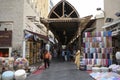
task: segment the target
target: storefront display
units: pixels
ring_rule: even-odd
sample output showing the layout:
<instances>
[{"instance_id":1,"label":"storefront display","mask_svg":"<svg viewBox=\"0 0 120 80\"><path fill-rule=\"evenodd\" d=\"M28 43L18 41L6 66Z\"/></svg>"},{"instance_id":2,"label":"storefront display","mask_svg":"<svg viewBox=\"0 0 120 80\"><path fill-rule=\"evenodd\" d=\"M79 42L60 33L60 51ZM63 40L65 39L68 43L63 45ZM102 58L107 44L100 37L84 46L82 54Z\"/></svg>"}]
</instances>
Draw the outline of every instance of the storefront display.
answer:
<instances>
[{"instance_id":1,"label":"storefront display","mask_svg":"<svg viewBox=\"0 0 120 80\"><path fill-rule=\"evenodd\" d=\"M87 66L89 63L90 65L101 66L108 66L112 64L112 39L111 35L112 36L110 31L106 32L100 31L102 32L85 32L83 40L84 46L84 55L83 53L84 58L83 60Z\"/></svg>"},{"instance_id":2,"label":"storefront display","mask_svg":"<svg viewBox=\"0 0 120 80\"><path fill-rule=\"evenodd\" d=\"M14 63L14 67L17 69L27 69L29 67L29 63L27 59L23 58L17 58Z\"/></svg>"},{"instance_id":3,"label":"storefront display","mask_svg":"<svg viewBox=\"0 0 120 80\"><path fill-rule=\"evenodd\" d=\"M90 75L91 76L96 80L120 80L120 75L116 73L112 72L103 72L105 73L97 72L94 72L90 73Z\"/></svg>"},{"instance_id":4,"label":"storefront display","mask_svg":"<svg viewBox=\"0 0 120 80\"><path fill-rule=\"evenodd\" d=\"M14 58L12 57L4 58L6 57L0 57L0 73L2 73L4 71L9 70L13 70L14 66L13 63L14 65Z\"/></svg>"},{"instance_id":5,"label":"storefront display","mask_svg":"<svg viewBox=\"0 0 120 80\"><path fill-rule=\"evenodd\" d=\"M10 55L10 49L12 46L12 31L8 30L10 31L0 31L0 57L9 57Z\"/></svg>"},{"instance_id":6,"label":"storefront display","mask_svg":"<svg viewBox=\"0 0 120 80\"><path fill-rule=\"evenodd\" d=\"M39 42L27 41L26 44L26 57L28 60L30 65L36 63L40 61L40 53L41 43Z\"/></svg>"}]
</instances>

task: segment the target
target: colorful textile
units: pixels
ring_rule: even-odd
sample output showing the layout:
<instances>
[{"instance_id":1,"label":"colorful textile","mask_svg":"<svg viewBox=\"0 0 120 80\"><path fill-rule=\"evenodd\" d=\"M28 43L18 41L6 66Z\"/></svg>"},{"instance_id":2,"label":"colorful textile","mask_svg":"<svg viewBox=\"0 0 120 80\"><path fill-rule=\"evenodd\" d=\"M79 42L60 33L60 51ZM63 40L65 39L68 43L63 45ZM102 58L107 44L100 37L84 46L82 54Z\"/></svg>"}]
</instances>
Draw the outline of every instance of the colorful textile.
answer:
<instances>
[{"instance_id":1,"label":"colorful textile","mask_svg":"<svg viewBox=\"0 0 120 80\"><path fill-rule=\"evenodd\" d=\"M102 34L105 32L101 31L101 37L105 36Z\"/></svg>"},{"instance_id":2,"label":"colorful textile","mask_svg":"<svg viewBox=\"0 0 120 80\"><path fill-rule=\"evenodd\" d=\"M108 36L111 37L112 35L112 31L108 31Z\"/></svg>"},{"instance_id":3,"label":"colorful textile","mask_svg":"<svg viewBox=\"0 0 120 80\"><path fill-rule=\"evenodd\" d=\"M98 31L94 32L85 32L84 36L85 35L84 39L83 37L84 47L84 54L85 52L84 58L85 58L87 63L86 64L90 63L88 64L94 64L98 65L99 64L105 66L107 66L111 64L112 62L112 50L113 52L112 45L112 36L111 38L112 34L111 31L103 31L99 32L101 31Z\"/></svg>"},{"instance_id":4,"label":"colorful textile","mask_svg":"<svg viewBox=\"0 0 120 80\"><path fill-rule=\"evenodd\" d=\"M90 76L91 76L96 80L120 80L120 75L116 74L118 73L110 72L104 72L106 73L102 72L92 72L91 74L90 72Z\"/></svg>"},{"instance_id":5,"label":"colorful textile","mask_svg":"<svg viewBox=\"0 0 120 80\"><path fill-rule=\"evenodd\" d=\"M110 65L112 64L112 60L110 58L108 61L109 66Z\"/></svg>"},{"instance_id":6,"label":"colorful textile","mask_svg":"<svg viewBox=\"0 0 120 80\"><path fill-rule=\"evenodd\" d=\"M103 34L104 36L105 38L107 36L107 32L105 30Z\"/></svg>"},{"instance_id":7,"label":"colorful textile","mask_svg":"<svg viewBox=\"0 0 120 80\"><path fill-rule=\"evenodd\" d=\"M85 32L85 37L87 37L87 32Z\"/></svg>"},{"instance_id":8,"label":"colorful textile","mask_svg":"<svg viewBox=\"0 0 120 80\"><path fill-rule=\"evenodd\" d=\"M91 32L87 32L87 37L92 37L92 36Z\"/></svg>"},{"instance_id":9,"label":"colorful textile","mask_svg":"<svg viewBox=\"0 0 120 80\"><path fill-rule=\"evenodd\" d=\"M83 40L84 44L86 41L84 37Z\"/></svg>"}]
</instances>

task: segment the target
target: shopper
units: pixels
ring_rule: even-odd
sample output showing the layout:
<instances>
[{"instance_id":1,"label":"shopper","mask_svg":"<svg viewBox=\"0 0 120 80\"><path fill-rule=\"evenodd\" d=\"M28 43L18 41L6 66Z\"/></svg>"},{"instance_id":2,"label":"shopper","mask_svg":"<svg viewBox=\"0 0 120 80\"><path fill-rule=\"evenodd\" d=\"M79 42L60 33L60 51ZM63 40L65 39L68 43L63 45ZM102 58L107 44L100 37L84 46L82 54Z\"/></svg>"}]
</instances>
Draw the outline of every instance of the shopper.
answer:
<instances>
[{"instance_id":1,"label":"shopper","mask_svg":"<svg viewBox=\"0 0 120 80\"><path fill-rule=\"evenodd\" d=\"M80 50L78 50L75 55L75 63L77 67L78 70L80 67Z\"/></svg>"},{"instance_id":2,"label":"shopper","mask_svg":"<svg viewBox=\"0 0 120 80\"><path fill-rule=\"evenodd\" d=\"M44 63L45 69L48 68L49 68L50 64L51 57L52 57L49 51L47 49L44 54Z\"/></svg>"},{"instance_id":3,"label":"shopper","mask_svg":"<svg viewBox=\"0 0 120 80\"><path fill-rule=\"evenodd\" d=\"M67 54L66 50L64 56L65 61L68 61Z\"/></svg>"},{"instance_id":4,"label":"shopper","mask_svg":"<svg viewBox=\"0 0 120 80\"><path fill-rule=\"evenodd\" d=\"M66 51L62 50L62 60L65 61L65 52Z\"/></svg>"}]
</instances>

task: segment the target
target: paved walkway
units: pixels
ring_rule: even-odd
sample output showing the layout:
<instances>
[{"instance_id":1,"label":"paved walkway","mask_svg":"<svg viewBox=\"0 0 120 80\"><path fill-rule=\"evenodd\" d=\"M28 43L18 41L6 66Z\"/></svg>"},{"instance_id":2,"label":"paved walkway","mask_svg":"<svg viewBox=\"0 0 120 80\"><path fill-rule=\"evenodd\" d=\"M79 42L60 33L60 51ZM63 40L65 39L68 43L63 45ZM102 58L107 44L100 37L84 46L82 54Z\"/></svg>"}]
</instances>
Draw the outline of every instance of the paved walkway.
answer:
<instances>
[{"instance_id":1,"label":"paved walkway","mask_svg":"<svg viewBox=\"0 0 120 80\"><path fill-rule=\"evenodd\" d=\"M89 74L85 71L83 71L77 70L75 64L72 62L68 62L56 61L52 61L50 67L48 69L44 70L40 69L42 70L40 71L36 74L32 74L29 76L28 76L26 80L95 80L93 78L89 76Z\"/></svg>"}]
</instances>

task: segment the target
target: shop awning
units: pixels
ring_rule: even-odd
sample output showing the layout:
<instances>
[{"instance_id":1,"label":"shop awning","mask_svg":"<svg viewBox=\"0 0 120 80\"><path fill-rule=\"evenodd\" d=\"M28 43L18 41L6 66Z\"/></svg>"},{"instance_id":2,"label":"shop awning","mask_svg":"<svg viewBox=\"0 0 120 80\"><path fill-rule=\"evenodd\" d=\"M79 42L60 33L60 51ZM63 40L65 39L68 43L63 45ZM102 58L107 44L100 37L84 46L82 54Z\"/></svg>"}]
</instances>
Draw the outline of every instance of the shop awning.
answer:
<instances>
[{"instance_id":1,"label":"shop awning","mask_svg":"<svg viewBox=\"0 0 120 80\"><path fill-rule=\"evenodd\" d=\"M27 30L25 30L25 34L26 33L28 34L24 37L27 38L29 38L31 36L37 37L36 36L40 38L42 41L42 39L48 41L49 39L47 36L40 34ZM28 32L30 33L27 33Z\"/></svg>"},{"instance_id":2,"label":"shop awning","mask_svg":"<svg viewBox=\"0 0 120 80\"><path fill-rule=\"evenodd\" d=\"M49 41L53 43L54 45L55 43L54 39L50 38L49 37Z\"/></svg>"},{"instance_id":3,"label":"shop awning","mask_svg":"<svg viewBox=\"0 0 120 80\"><path fill-rule=\"evenodd\" d=\"M116 24L120 23L120 20L116 20L118 21L115 21L109 24L102 27L103 28L107 28Z\"/></svg>"}]
</instances>

